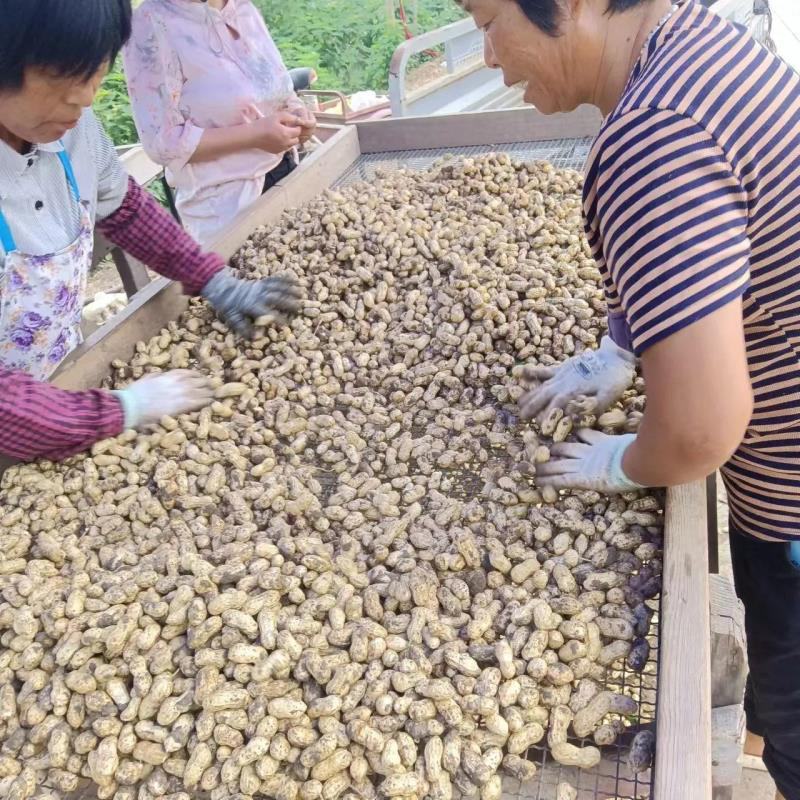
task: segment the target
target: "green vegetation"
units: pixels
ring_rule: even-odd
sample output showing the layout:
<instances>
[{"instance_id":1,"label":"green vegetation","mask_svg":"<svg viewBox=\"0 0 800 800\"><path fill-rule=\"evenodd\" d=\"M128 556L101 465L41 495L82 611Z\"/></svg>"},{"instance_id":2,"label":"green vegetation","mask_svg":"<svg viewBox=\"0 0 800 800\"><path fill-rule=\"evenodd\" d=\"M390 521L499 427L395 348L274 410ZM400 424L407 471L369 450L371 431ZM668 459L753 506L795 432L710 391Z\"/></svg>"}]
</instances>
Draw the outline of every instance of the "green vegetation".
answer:
<instances>
[{"instance_id":1,"label":"green vegetation","mask_svg":"<svg viewBox=\"0 0 800 800\"><path fill-rule=\"evenodd\" d=\"M130 144L139 140L133 119L125 78L121 66L121 58L117 64L108 74L95 99L94 110L109 135L116 145Z\"/></svg>"},{"instance_id":2,"label":"green vegetation","mask_svg":"<svg viewBox=\"0 0 800 800\"><path fill-rule=\"evenodd\" d=\"M313 66L319 74L318 88L338 89L347 93L365 89L383 90L387 88L389 63L396 48L406 36L397 15L394 20L387 17L385 0L308 0L302 3L288 3L284 0L253 0L262 12L287 66ZM417 18L407 20L412 34L431 30L459 19L464 13L452 0L421 0L417 5ZM408 11L412 13L412 3L407 2Z\"/></svg>"},{"instance_id":3,"label":"green vegetation","mask_svg":"<svg viewBox=\"0 0 800 800\"><path fill-rule=\"evenodd\" d=\"M278 0L252 0L264 15L274 39L288 67L310 66L316 69L320 79L315 88L337 89L347 93L365 89L384 91L387 87L389 62L394 51L406 36L397 14L397 2L388 4L395 7L395 19L387 15L387 0L305 0L301 3ZM120 61L108 75L95 102L95 111L116 145L136 142L137 138ZM409 30L413 33L424 32L452 22L463 16L463 11L451 0L406 0Z\"/></svg>"}]
</instances>

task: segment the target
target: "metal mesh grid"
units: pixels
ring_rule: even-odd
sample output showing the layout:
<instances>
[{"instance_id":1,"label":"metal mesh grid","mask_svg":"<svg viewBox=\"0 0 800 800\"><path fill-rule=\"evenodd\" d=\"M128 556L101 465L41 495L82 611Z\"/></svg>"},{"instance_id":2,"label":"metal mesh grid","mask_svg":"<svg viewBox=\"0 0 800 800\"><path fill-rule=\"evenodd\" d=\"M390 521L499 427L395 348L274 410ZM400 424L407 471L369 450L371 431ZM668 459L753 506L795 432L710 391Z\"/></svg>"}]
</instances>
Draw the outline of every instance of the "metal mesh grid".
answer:
<instances>
[{"instance_id":1,"label":"metal mesh grid","mask_svg":"<svg viewBox=\"0 0 800 800\"><path fill-rule=\"evenodd\" d=\"M577 789L577 800L650 800L652 796L652 770L634 775L627 766L628 747L636 733L646 728L654 729L656 714L656 695L659 631L657 601L652 601L651 606L656 611L648 637L651 644L651 656L643 672L639 675L625 667L611 674L605 685L606 689L634 697L639 702L639 712L635 718L623 719L627 730L612 747L601 748L603 758L597 767L589 771L561 766L550 757L544 742L530 749L525 756L539 767L534 780L525 783L506 777L503 783L503 797L507 800L555 800L557 785L564 780ZM579 745L593 745L593 741L574 742Z\"/></svg>"},{"instance_id":2,"label":"metal mesh grid","mask_svg":"<svg viewBox=\"0 0 800 800\"><path fill-rule=\"evenodd\" d=\"M659 602L650 601L654 614L648 638L651 645L650 658L642 674L633 672L625 666L609 675L605 688L633 697L640 703L637 717L623 720L627 730L612 747L602 748L603 757L599 765L591 770L563 767L550 757L544 742L530 749L525 756L539 766L534 780L522 783L508 776L503 780L503 797L507 800L555 800L558 783L566 781L577 789L577 800L652 800L652 770L636 775L629 770L626 760L629 745L636 733L645 728L654 728L656 716L656 699L659 646ZM375 178L377 170L425 170L445 156L464 157L477 156L495 152L503 152L520 161L545 160L560 168L582 169L588 157L592 142L592 138L579 138L516 143L511 144L398 151L361 156L337 182L336 186L346 186L359 181L369 182ZM482 480L479 474L463 469L448 471L455 484L453 494L472 495L479 494ZM505 454L498 453L492 461L497 467L503 463ZM516 422L508 419L509 428Z\"/></svg>"},{"instance_id":3,"label":"metal mesh grid","mask_svg":"<svg viewBox=\"0 0 800 800\"><path fill-rule=\"evenodd\" d=\"M520 161L545 160L560 168L582 169L588 157L593 138L578 138L515 143L499 145L490 144L465 147L443 148L399 151L362 155L337 182L335 186L345 186L358 181L370 181L375 178L376 170L403 169L418 171L427 169L440 159L448 155L462 157L477 156L495 152L503 152Z\"/></svg>"}]
</instances>

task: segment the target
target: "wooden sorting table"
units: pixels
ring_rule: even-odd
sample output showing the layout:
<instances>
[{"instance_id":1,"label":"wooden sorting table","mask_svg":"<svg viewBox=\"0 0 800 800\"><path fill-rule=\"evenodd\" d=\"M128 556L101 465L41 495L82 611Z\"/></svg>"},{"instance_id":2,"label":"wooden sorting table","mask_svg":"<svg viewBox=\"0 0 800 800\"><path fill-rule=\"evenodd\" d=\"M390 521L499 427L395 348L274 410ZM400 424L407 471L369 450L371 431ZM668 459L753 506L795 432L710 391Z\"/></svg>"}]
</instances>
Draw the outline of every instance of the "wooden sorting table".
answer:
<instances>
[{"instance_id":1,"label":"wooden sorting table","mask_svg":"<svg viewBox=\"0 0 800 800\"><path fill-rule=\"evenodd\" d=\"M708 800L712 792L710 657L706 484L700 482L668 490L665 523L664 583L658 616L660 631L655 722L657 735L656 766L643 795L605 789L595 797L649 797L655 800ZM304 160L300 167L234 221L212 248L229 259L258 226L276 222L286 209L304 204L326 188L355 177L368 179L373 166L409 165L424 166L445 152L474 153L502 150L522 158L547 158L557 165L579 167L588 152L589 138L597 131L600 120L596 112L585 107L567 115L544 116L531 109L464 114L450 117L412 118L359 123L345 127ZM117 317L96 332L64 362L53 381L63 389L85 389L99 385L114 358L129 358L137 341L150 338L185 309L187 302L177 285L161 278L146 285ZM552 790L516 793L517 797L550 798Z\"/></svg>"}]
</instances>

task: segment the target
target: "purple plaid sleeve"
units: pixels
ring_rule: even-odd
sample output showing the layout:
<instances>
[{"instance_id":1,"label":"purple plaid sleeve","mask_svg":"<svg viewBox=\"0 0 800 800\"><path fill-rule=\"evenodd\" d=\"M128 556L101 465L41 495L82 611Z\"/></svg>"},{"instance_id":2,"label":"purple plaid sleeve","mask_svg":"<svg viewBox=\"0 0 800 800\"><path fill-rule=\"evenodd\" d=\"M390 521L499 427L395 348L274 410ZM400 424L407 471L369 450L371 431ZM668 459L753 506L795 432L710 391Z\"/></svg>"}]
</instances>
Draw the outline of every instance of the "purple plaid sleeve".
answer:
<instances>
[{"instance_id":1,"label":"purple plaid sleeve","mask_svg":"<svg viewBox=\"0 0 800 800\"><path fill-rule=\"evenodd\" d=\"M130 177L127 193L121 205L113 214L98 222L97 228L110 241L161 275L182 283L185 294L198 295L210 278L225 267L225 262L219 254L203 251L200 246L155 200Z\"/></svg>"},{"instance_id":2,"label":"purple plaid sleeve","mask_svg":"<svg viewBox=\"0 0 800 800\"><path fill-rule=\"evenodd\" d=\"M59 389L49 384L37 381L23 373L0 368L0 455L25 461L43 458L58 461L88 449L97 441L118 435L123 429L123 413L120 401L109 392L101 390L71 392Z\"/></svg>"}]
</instances>

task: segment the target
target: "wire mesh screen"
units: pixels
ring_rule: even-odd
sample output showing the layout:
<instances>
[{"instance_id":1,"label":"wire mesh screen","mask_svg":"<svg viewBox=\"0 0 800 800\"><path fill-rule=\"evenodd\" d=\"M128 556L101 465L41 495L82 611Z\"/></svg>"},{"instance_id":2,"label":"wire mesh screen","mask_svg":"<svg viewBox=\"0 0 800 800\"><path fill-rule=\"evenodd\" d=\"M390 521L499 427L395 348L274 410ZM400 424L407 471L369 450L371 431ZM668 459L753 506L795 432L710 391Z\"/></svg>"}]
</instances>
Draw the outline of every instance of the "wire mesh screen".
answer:
<instances>
[{"instance_id":1,"label":"wire mesh screen","mask_svg":"<svg viewBox=\"0 0 800 800\"><path fill-rule=\"evenodd\" d=\"M537 764L538 770L534 780L525 783L506 777L503 783L503 796L509 800L555 800L558 783L569 782L577 791L577 800L650 800L652 796L652 771L634 774L627 765L628 749L635 734L648 727L655 731L659 626L656 612L648 638L651 644L651 657L641 675L624 668L610 675L604 688L633 697L639 702L639 711L635 718L622 719L627 730L612 747L601 748L603 757L599 765L591 770L563 767L551 758L544 743L528 750L527 758ZM587 740L576 745L593 745L592 741ZM657 610L659 602L653 601L651 607Z\"/></svg>"},{"instance_id":2,"label":"wire mesh screen","mask_svg":"<svg viewBox=\"0 0 800 800\"><path fill-rule=\"evenodd\" d=\"M648 636L651 647L650 658L643 672L637 673L624 666L609 674L605 688L634 698L639 703L639 712L634 716L621 719L626 729L613 746L601 748L603 757L599 765L590 770L565 767L553 761L544 742L528 750L527 757L538 766L535 779L523 783L507 776L503 783L503 796L509 800L556 800L558 783L569 782L577 791L577 800L652 800L652 770L634 775L627 766L627 755L632 738L641 730L649 728L655 732L659 629L658 599L648 602L655 613ZM404 170L421 171L427 169L444 157L466 157L503 152L520 161L547 160L556 167L581 170L588 159L592 138L579 138L516 143L512 144L397 151L361 156L337 182L336 186L345 186L360 181L371 182L379 171ZM489 462L446 471L451 482L450 495L480 497L485 475L492 470L507 468L508 450L484 443L490 454ZM517 421L498 406L498 418L512 433L517 427ZM594 745L591 740L575 744Z\"/></svg>"},{"instance_id":3,"label":"wire mesh screen","mask_svg":"<svg viewBox=\"0 0 800 800\"><path fill-rule=\"evenodd\" d=\"M336 186L345 186L358 181L371 181L375 176L376 170L398 169L425 170L442 158L449 155L460 157L477 156L494 152L503 152L520 161L545 160L557 167L581 170L587 160L592 142L592 138L578 138L527 142L499 145L490 144L466 147L408 150L362 155L337 182Z\"/></svg>"}]
</instances>

